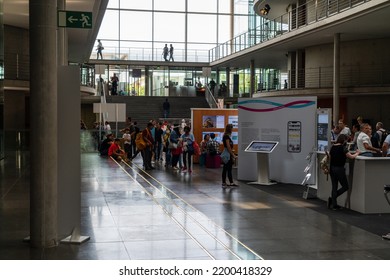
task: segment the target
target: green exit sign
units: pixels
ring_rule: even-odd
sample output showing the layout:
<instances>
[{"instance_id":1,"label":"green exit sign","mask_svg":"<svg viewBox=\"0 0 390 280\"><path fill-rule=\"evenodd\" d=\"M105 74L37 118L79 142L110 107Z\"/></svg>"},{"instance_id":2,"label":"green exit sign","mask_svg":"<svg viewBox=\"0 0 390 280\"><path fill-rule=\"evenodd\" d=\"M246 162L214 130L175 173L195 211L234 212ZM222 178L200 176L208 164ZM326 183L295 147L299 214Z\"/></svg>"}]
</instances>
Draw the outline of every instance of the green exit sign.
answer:
<instances>
[{"instance_id":1,"label":"green exit sign","mask_svg":"<svg viewBox=\"0 0 390 280\"><path fill-rule=\"evenodd\" d=\"M58 11L58 27L75 28L87 29L91 29L92 27L92 12L72 11Z\"/></svg>"}]
</instances>

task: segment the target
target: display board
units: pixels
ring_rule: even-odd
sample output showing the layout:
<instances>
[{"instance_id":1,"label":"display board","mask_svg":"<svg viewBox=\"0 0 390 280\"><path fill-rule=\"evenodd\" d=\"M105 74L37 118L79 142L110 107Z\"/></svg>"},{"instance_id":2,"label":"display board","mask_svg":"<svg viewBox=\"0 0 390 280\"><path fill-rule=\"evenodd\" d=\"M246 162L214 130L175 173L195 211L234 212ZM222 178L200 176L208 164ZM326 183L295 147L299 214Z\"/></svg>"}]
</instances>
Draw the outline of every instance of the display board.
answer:
<instances>
[{"instance_id":1,"label":"display board","mask_svg":"<svg viewBox=\"0 0 390 280\"><path fill-rule=\"evenodd\" d=\"M258 164L256 154L245 152L245 150L252 141L272 141L279 142L278 147L269 156L269 173L270 179L279 182L300 184L304 175L304 170L307 164L306 157L316 146L316 124L317 98L310 96L306 97L280 97L258 98L239 98L238 103L238 154L239 158L238 175L239 180L253 181L258 179Z\"/></svg>"},{"instance_id":2,"label":"display board","mask_svg":"<svg viewBox=\"0 0 390 280\"><path fill-rule=\"evenodd\" d=\"M203 139L206 134L214 133L216 136L215 140L221 143L220 152L222 149L222 140L224 132L226 125L230 123L233 124L233 131L231 137L233 141L233 148L237 154L238 148L238 109L226 109L192 108L191 111L191 116L192 124L191 122L192 131L197 142L200 143ZM194 157L194 163L198 162L197 157Z\"/></svg>"}]
</instances>

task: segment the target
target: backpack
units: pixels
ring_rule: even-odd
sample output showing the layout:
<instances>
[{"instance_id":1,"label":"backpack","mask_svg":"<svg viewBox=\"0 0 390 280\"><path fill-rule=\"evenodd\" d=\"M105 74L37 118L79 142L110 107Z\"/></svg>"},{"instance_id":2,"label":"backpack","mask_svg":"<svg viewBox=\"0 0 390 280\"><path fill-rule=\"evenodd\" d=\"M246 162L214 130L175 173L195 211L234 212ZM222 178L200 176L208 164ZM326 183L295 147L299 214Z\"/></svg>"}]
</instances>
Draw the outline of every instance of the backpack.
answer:
<instances>
[{"instance_id":1,"label":"backpack","mask_svg":"<svg viewBox=\"0 0 390 280\"><path fill-rule=\"evenodd\" d=\"M213 146L213 143L208 143L207 148L209 152L209 154L213 156L213 155L217 155L218 152L214 144ZM215 140L210 140L213 141Z\"/></svg>"},{"instance_id":2,"label":"backpack","mask_svg":"<svg viewBox=\"0 0 390 280\"><path fill-rule=\"evenodd\" d=\"M330 155L328 151L325 151L325 155L323 159L321 160L320 164L320 168L325 175L327 176L327 180L328 180L328 176L330 171Z\"/></svg>"},{"instance_id":3,"label":"backpack","mask_svg":"<svg viewBox=\"0 0 390 280\"><path fill-rule=\"evenodd\" d=\"M378 148L382 148L383 144L385 140L389 134L389 131L384 129L382 131L382 135L380 141L380 147Z\"/></svg>"},{"instance_id":4,"label":"backpack","mask_svg":"<svg viewBox=\"0 0 390 280\"><path fill-rule=\"evenodd\" d=\"M144 150L145 149L147 145L142 136L142 134L140 131L136 136L135 140L136 148L140 151Z\"/></svg>"}]
</instances>

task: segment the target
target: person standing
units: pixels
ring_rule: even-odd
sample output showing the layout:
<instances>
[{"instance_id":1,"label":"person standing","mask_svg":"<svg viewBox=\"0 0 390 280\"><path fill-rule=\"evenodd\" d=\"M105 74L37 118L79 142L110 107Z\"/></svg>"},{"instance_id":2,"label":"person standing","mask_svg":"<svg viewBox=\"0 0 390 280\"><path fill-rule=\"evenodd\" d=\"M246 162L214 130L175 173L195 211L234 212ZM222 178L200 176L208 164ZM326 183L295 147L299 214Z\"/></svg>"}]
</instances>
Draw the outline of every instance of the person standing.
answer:
<instances>
[{"instance_id":1,"label":"person standing","mask_svg":"<svg viewBox=\"0 0 390 280\"><path fill-rule=\"evenodd\" d=\"M98 41L98 44L96 49L97 51L97 59L99 59L99 55L101 59L103 59L102 52L102 51L104 48L100 39L96 40Z\"/></svg>"},{"instance_id":2,"label":"person standing","mask_svg":"<svg viewBox=\"0 0 390 280\"><path fill-rule=\"evenodd\" d=\"M126 153L128 159L132 159L132 155L131 138L130 129L128 128L126 128L124 133L122 137L124 142L124 149Z\"/></svg>"},{"instance_id":3,"label":"person standing","mask_svg":"<svg viewBox=\"0 0 390 280\"><path fill-rule=\"evenodd\" d=\"M182 142L180 136L180 129L178 125L175 125L170 134L169 141L172 145L171 150L171 154L172 156L171 161L173 170L177 170L179 169L177 166L177 165L180 160L180 156L182 152Z\"/></svg>"},{"instance_id":4,"label":"person standing","mask_svg":"<svg viewBox=\"0 0 390 280\"><path fill-rule=\"evenodd\" d=\"M151 162L152 160L152 153L154 145L154 142L151 131L154 126L152 122L148 122L147 127L141 132L144 140L146 144L146 148L141 151L141 152L143 156L143 163L145 170L150 170L154 169Z\"/></svg>"},{"instance_id":5,"label":"person standing","mask_svg":"<svg viewBox=\"0 0 390 280\"><path fill-rule=\"evenodd\" d=\"M185 126L184 128L184 132L181 136L183 143L183 166L182 171L185 172L187 171L191 173L192 171L191 167L192 161L192 155L194 154L194 150L193 143L195 140L194 135L189 131L191 130L189 126Z\"/></svg>"},{"instance_id":6,"label":"person standing","mask_svg":"<svg viewBox=\"0 0 390 280\"><path fill-rule=\"evenodd\" d=\"M337 197L338 197L348 190L349 186L345 170L345 164L347 158L351 159L355 159L359 154L359 149L353 154L350 153L346 145L348 138L347 134L340 134L337 138L335 144L333 144L329 152L330 156L330 174L332 186L331 197L328 198L328 202L327 204L328 208L332 208L333 210L337 210L341 208L337 203ZM338 189L338 183L340 183L343 188Z\"/></svg>"},{"instance_id":7,"label":"person standing","mask_svg":"<svg viewBox=\"0 0 390 280\"><path fill-rule=\"evenodd\" d=\"M380 148L376 148L372 146L371 140L372 130L371 126L367 123L363 123L360 128L361 128L361 131L358 136L357 141L357 148L360 152L360 156L372 157L377 153L382 153L382 151Z\"/></svg>"},{"instance_id":8,"label":"person standing","mask_svg":"<svg viewBox=\"0 0 390 280\"><path fill-rule=\"evenodd\" d=\"M165 61L168 61L168 53L169 51L166 43L163 49L163 56Z\"/></svg>"},{"instance_id":9,"label":"person standing","mask_svg":"<svg viewBox=\"0 0 390 280\"><path fill-rule=\"evenodd\" d=\"M230 159L227 163L223 163L222 180L222 188L224 189L229 186L232 187L238 187L238 186L233 180L232 171L233 163L236 157L236 156L233 151L233 142L231 138L232 131L233 129L233 125L231 124L227 124L225 130L223 137L223 145L225 150L226 148L230 155ZM226 180L226 176L228 177L229 181L229 185L227 185Z\"/></svg>"},{"instance_id":10,"label":"person standing","mask_svg":"<svg viewBox=\"0 0 390 280\"><path fill-rule=\"evenodd\" d=\"M214 96L216 83L213 79L213 77L209 83L210 90Z\"/></svg>"},{"instance_id":11,"label":"person standing","mask_svg":"<svg viewBox=\"0 0 390 280\"><path fill-rule=\"evenodd\" d=\"M169 53L169 61L173 60L171 61L174 62L173 54L174 52L174 48L172 44L170 44Z\"/></svg>"},{"instance_id":12,"label":"person standing","mask_svg":"<svg viewBox=\"0 0 390 280\"><path fill-rule=\"evenodd\" d=\"M112 78L111 76L111 95L117 95L117 89L119 80L117 76L116 77L116 73L115 72Z\"/></svg>"},{"instance_id":13,"label":"person standing","mask_svg":"<svg viewBox=\"0 0 390 280\"><path fill-rule=\"evenodd\" d=\"M203 139L200 144L201 155L199 157L199 166L205 166L207 153L207 146L210 138L210 134L206 133L203 138Z\"/></svg>"},{"instance_id":14,"label":"person standing","mask_svg":"<svg viewBox=\"0 0 390 280\"><path fill-rule=\"evenodd\" d=\"M169 117L170 109L170 104L168 100L168 98L166 98L164 103L163 104L163 110L164 118L168 118Z\"/></svg>"},{"instance_id":15,"label":"person standing","mask_svg":"<svg viewBox=\"0 0 390 280\"><path fill-rule=\"evenodd\" d=\"M159 163L160 159L162 162L162 146L163 136L164 132L162 128L162 123L160 122L158 122L155 129L155 143L154 147L155 151L154 150L155 158L155 162L158 163Z\"/></svg>"}]
</instances>

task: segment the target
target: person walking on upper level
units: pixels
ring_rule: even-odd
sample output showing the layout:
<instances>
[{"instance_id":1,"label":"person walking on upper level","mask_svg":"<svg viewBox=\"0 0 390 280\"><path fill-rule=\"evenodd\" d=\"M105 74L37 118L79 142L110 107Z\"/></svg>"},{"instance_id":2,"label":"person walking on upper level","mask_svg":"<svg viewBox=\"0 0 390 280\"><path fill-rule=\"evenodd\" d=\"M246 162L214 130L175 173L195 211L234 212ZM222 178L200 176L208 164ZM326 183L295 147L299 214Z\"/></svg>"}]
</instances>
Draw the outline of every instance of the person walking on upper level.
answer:
<instances>
[{"instance_id":1,"label":"person walking on upper level","mask_svg":"<svg viewBox=\"0 0 390 280\"><path fill-rule=\"evenodd\" d=\"M163 56L165 61L168 61L168 54L169 52L167 44L166 43L163 49Z\"/></svg>"},{"instance_id":2,"label":"person walking on upper level","mask_svg":"<svg viewBox=\"0 0 390 280\"><path fill-rule=\"evenodd\" d=\"M103 59L102 52L102 51L104 48L100 39L96 40L98 41L98 44L96 49L97 51L97 59L99 59L99 54L100 56L100 58Z\"/></svg>"},{"instance_id":3,"label":"person walking on upper level","mask_svg":"<svg viewBox=\"0 0 390 280\"><path fill-rule=\"evenodd\" d=\"M173 60L171 61L174 62L173 54L174 52L174 48L172 44L170 44L169 53L169 61Z\"/></svg>"}]
</instances>

